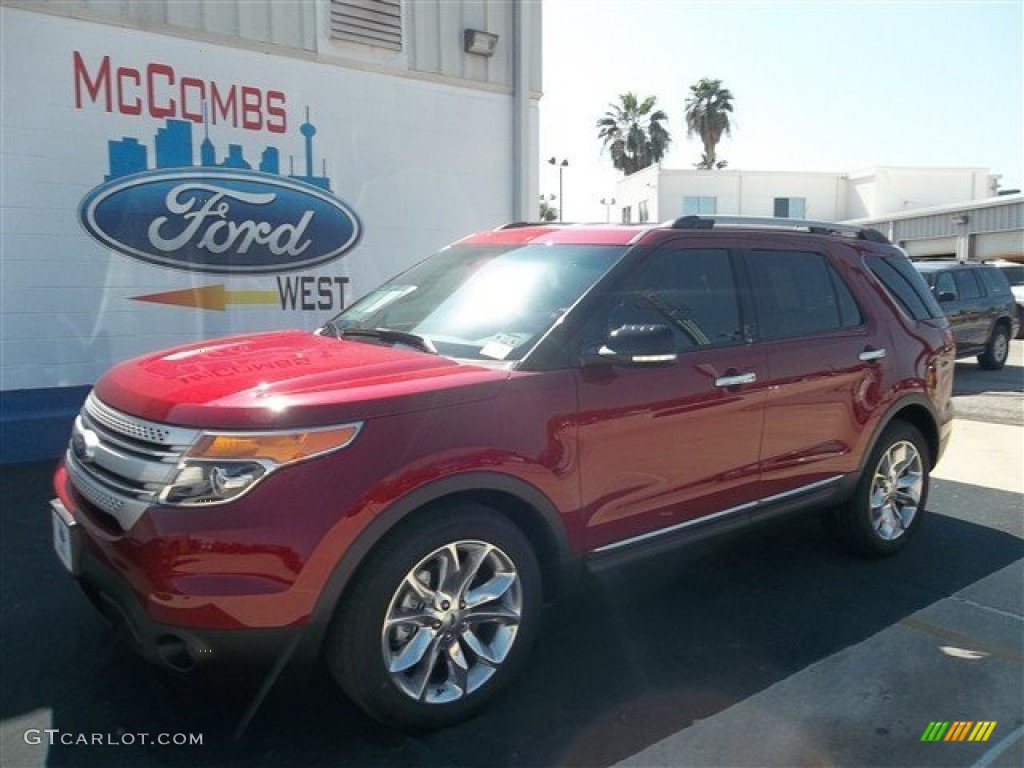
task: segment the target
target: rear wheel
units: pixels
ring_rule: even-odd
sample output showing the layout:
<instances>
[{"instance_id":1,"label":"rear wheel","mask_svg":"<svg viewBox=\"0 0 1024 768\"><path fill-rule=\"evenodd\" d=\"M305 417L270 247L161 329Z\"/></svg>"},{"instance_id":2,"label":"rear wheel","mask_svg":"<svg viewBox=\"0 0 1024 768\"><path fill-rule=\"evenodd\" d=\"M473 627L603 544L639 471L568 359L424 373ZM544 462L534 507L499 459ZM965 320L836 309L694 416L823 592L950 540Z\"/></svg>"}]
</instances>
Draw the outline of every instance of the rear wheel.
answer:
<instances>
[{"instance_id":1,"label":"rear wheel","mask_svg":"<svg viewBox=\"0 0 1024 768\"><path fill-rule=\"evenodd\" d=\"M1010 337L1009 332L1005 325L1000 324L994 330L984 353L978 356L979 367L989 370L998 370L1003 368L1008 357Z\"/></svg>"},{"instance_id":2,"label":"rear wheel","mask_svg":"<svg viewBox=\"0 0 1024 768\"><path fill-rule=\"evenodd\" d=\"M843 541L852 550L865 556L876 557L892 554L901 549L920 527L927 499L930 472L927 447L919 431L908 423L897 421L887 427L873 449L854 494L848 503L834 513L834 526Z\"/></svg>"},{"instance_id":3,"label":"rear wheel","mask_svg":"<svg viewBox=\"0 0 1024 768\"><path fill-rule=\"evenodd\" d=\"M397 531L370 557L337 613L325 650L330 670L348 696L372 716L389 724L415 728L435 728L458 722L476 713L510 681L528 651L538 621L541 596L539 569L527 539L512 523L491 510L477 505L465 505L438 510Z\"/></svg>"}]
</instances>

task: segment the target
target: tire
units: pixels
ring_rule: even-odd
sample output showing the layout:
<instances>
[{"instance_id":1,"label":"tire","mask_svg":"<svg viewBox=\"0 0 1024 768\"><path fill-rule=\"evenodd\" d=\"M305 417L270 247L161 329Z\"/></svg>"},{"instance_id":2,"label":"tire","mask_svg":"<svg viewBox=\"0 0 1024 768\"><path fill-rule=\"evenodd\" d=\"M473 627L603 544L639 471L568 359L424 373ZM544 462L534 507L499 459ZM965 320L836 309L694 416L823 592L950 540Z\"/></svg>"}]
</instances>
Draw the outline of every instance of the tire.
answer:
<instances>
[{"instance_id":1,"label":"tire","mask_svg":"<svg viewBox=\"0 0 1024 768\"><path fill-rule=\"evenodd\" d=\"M978 362L980 367L987 370L999 370L1004 367L1009 353L1009 346L1010 338L1008 328L1004 325L999 323L994 330L984 353L978 356Z\"/></svg>"},{"instance_id":2,"label":"tire","mask_svg":"<svg viewBox=\"0 0 1024 768\"><path fill-rule=\"evenodd\" d=\"M918 430L907 422L895 421L886 428L872 450L853 496L844 506L835 511L830 526L839 536L843 544L854 553L869 557L882 557L894 554L905 546L912 536L920 529L926 506L930 477L929 454L925 441Z\"/></svg>"},{"instance_id":3,"label":"tire","mask_svg":"<svg viewBox=\"0 0 1024 768\"><path fill-rule=\"evenodd\" d=\"M329 669L347 696L371 716L387 724L412 729L430 729L454 724L475 714L512 679L526 657L538 624L542 594L538 564L527 539L515 525L494 511L473 503L436 508L392 533L368 558L352 587L343 598L326 641L325 654Z\"/></svg>"}]
</instances>

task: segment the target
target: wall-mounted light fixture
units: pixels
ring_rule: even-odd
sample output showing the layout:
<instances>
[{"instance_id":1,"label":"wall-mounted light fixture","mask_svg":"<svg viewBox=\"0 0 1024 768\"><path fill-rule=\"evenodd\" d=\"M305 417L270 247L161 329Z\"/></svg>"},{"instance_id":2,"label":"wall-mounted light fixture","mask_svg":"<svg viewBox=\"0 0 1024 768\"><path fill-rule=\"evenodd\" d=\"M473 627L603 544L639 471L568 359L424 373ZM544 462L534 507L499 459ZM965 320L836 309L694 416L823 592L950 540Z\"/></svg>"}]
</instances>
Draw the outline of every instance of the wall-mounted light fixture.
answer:
<instances>
[{"instance_id":1,"label":"wall-mounted light fixture","mask_svg":"<svg viewBox=\"0 0 1024 768\"><path fill-rule=\"evenodd\" d=\"M968 215L964 214L959 214L951 217L951 222L956 225L962 225L967 224L969 219Z\"/></svg>"},{"instance_id":2,"label":"wall-mounted light fixture","mask_svg":"<svg viewBox=\"0 0 1024 768\"><path fill-rule=\"evenodd\" d=\"M468 53L489 57L495 54L496 49L499 38L497 34L475 29L464 29L464 50Z\"/></svg>"}]
</instances>

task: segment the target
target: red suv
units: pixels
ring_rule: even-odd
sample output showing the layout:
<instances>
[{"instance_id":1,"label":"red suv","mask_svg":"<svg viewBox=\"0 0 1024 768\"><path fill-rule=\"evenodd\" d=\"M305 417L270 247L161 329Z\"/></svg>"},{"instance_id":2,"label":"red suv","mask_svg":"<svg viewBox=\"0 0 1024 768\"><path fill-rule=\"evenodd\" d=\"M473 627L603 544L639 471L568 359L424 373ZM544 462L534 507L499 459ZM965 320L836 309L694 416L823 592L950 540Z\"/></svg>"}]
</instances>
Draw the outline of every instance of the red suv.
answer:
<instances>
[{"instance_id":1,"label":"red suv","mask_svg":"<svg viewBox=\"0 0 1024 768\"><path fill-rule=\"evenodd\" d=\"M468 237L397 276L312 333L279 332L210 341L145 356L117 366L97 383L74 427L69 449L55 477L54 542L60 558L101 612L124 625L143 654L180 671L241 653L276 661L276 669L322 657L344 691L370 714L386 722L422 727L452 723L473 713L513 677L537 633L541 608L582 566L659 550L799 511L819 510L852 548L875 557L898 551L921 526L931 470L949 438L954 346L944 315L906 257L875 231L820 222L686 217L666 226L514 225Z\"/></svg>"}]
</instances>

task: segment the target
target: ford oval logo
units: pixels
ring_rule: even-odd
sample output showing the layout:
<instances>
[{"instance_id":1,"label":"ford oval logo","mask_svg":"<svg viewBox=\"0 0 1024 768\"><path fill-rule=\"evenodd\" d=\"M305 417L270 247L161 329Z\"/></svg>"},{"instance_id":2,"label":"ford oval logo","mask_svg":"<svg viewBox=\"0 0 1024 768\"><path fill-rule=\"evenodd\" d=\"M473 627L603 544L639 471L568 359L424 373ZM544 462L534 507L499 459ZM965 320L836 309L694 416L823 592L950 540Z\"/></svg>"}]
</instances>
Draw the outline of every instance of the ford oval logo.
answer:
<instances>
[{"instance_id":1,"label":"ford oval logo","mask_svg":"<svg viewBox=\"0 0 1024 768\"><path fill-rule=\"evenodd\" d=\"M146 262L187 271L226 274L258 274L305 269L339 258L357 244L362 230L356 214L341 200L311 184L264 172L210 168L145 171L113 180L92 190L82 201L79 211L81 223L91 236L111 249Z\"/></svg>"},{"instance_id":2,"label":"ford oval logo","mask_svg":"<svg viewBox=\"0 0 1024 768\"><path fill-rule=\"evenodd\" d=\"M100 443L98 435L91 430L87 429L76 424L71 441L71 445L72 451L78 460L84 463L92 463L95 459L96 453Z\"/></svg>"}]
</instances>

